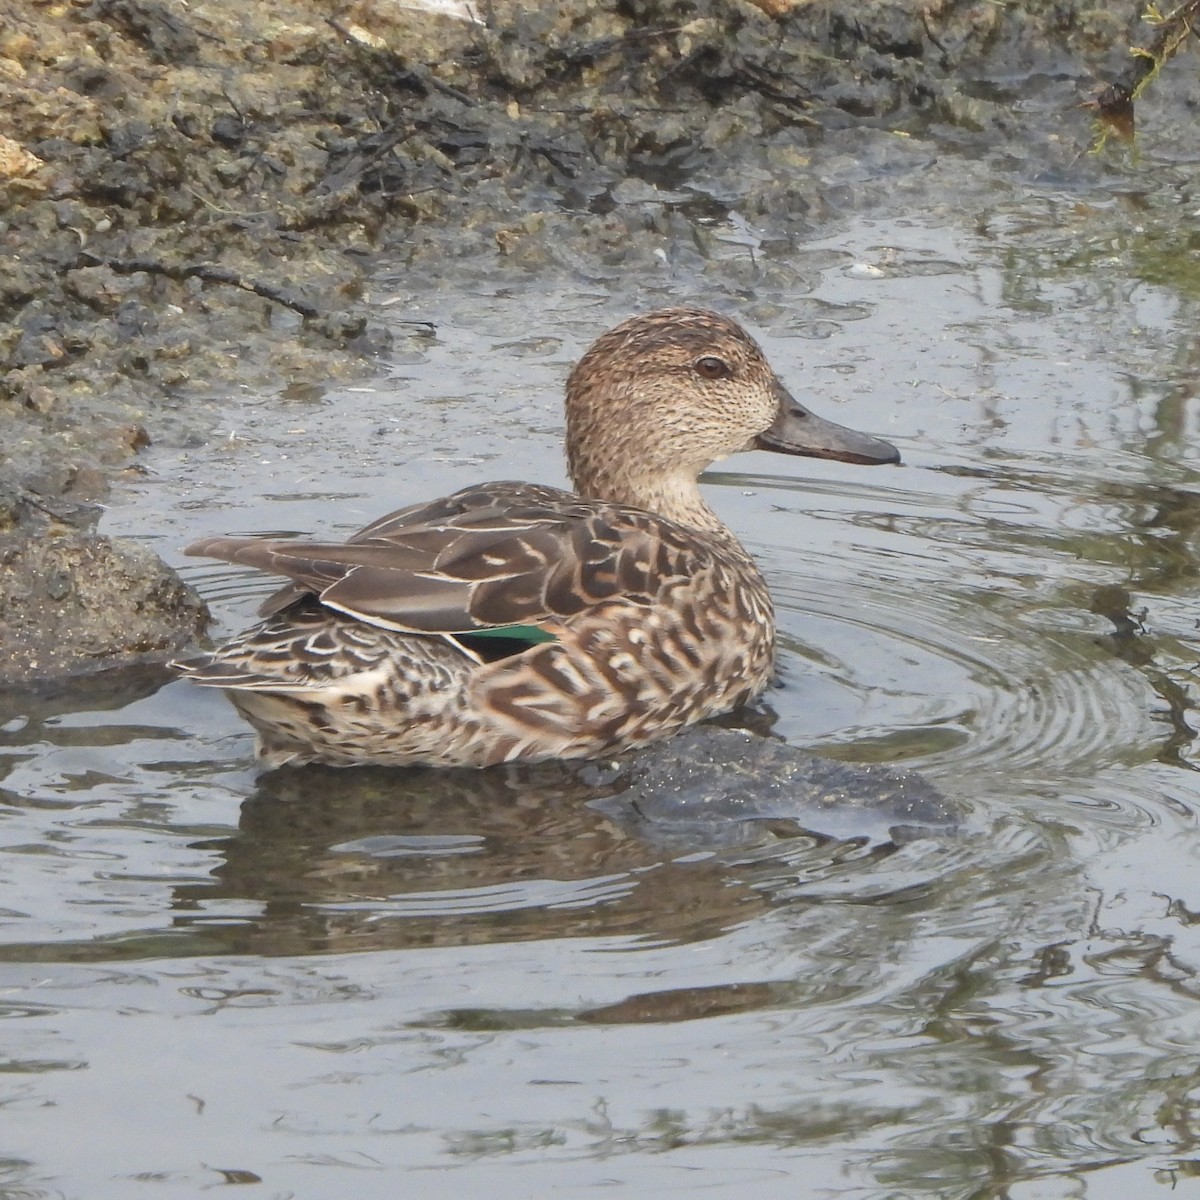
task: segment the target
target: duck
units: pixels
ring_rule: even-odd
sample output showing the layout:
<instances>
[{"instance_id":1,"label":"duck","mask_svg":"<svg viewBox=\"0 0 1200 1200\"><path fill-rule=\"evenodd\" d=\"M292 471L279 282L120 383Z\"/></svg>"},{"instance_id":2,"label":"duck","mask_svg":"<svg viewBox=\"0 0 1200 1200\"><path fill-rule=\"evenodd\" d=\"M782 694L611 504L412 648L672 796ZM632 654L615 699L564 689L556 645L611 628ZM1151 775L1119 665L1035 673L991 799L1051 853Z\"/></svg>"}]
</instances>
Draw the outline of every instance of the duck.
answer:
<instances>
[{"instance_id":1,"label":"duck","mask_svg":"<svg viewBox=\"0 0 1200 1200\"><path fill-rule=\"evenodd\" d=\"M212 651L171 665L194 684L223 689L257 734L256 757L266 768L303 764L465 767L602 757L636 749L751 702L774 677L775 619L769 588L755 561L701 493L700 473L731 454L755 449L869 465L899 462L893 444L819 417L787 391L754 338L734 319L700 307L673 307L636 315L599 336L568 374L565 399L565 451L573 492L532 482L485 482L384 515L343 542L218 536L195 541L184 552L252 567L288 580L260 606L260 623Z\"/></svg>"}]
</instances>

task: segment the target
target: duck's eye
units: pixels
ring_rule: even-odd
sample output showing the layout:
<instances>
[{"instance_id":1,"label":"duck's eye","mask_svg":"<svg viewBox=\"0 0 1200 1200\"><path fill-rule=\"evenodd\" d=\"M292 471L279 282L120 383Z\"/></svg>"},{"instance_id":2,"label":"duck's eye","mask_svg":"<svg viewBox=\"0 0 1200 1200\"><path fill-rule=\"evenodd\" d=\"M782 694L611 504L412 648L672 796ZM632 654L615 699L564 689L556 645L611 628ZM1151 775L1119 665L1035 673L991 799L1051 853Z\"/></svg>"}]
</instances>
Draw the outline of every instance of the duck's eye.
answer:
<instances>
[{"instance_id":1,"label":"duck's eye","mask_svg":"<svg viewBox=\"0 0 1200 1200\"><path fill-rule=\"evenodd\" d=\"M703 378L709 380L717 380L730 377L733 373L731 367L722 359L716 356L708 355L698 358L694 364L695 371Z\"/></svg>"}]
</instances>

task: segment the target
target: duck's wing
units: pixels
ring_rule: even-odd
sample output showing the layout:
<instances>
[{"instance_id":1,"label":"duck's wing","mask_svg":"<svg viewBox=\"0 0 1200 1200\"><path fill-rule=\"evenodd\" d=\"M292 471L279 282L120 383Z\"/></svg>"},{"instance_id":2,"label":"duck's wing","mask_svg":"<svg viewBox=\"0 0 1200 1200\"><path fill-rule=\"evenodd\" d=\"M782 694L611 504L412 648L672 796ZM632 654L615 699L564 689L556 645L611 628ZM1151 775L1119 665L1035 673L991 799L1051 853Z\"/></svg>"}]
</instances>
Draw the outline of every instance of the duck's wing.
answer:
<instances>
[{"instance_id":1,"label":"duck's wing","mask_svg":"<svg viewBox=\"0 0 1200 1200\"><path fill-rule=\"evenodd\" d=\"M263 614L273 614L303 594L315 594L325 605L372 624L414 633L461 633L504 626L538 624L569 617L616 596L651 605L671 578L689 575L688 556L698 552L672 523L639 510L584 499L557 489L511 482L474 486L447 497L395 511L363 529L345 543L318 543L245 538L210 538L193 543L184 553L227 560L288 577L293 582L265 602Z\"/></svg>"}]
</instances>

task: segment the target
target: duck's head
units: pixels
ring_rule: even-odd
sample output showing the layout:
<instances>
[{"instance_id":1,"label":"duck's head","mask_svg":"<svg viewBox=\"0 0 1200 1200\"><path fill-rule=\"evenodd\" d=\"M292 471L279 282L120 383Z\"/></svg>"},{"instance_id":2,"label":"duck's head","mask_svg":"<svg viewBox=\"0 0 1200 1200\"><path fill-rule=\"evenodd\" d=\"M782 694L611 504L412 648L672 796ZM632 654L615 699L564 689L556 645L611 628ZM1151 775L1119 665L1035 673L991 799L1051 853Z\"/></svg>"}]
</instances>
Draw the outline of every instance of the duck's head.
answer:
<instances>
[{"instance_id":1,"label":"duck's head","mask_svg":"<svg viewBox=\"0 0 1200 1200\"><path fill-rule=\"evenodd\" d=\"M674 516L672 498L698 494L694 485L700 473L713 463L742 450L759 449L866 464L897 463L900 454L892 444L816 416L790 394L769 365L760 347L738 323L723 315L696 308L670 308L633 317L599 337L571 372L567 385L567 450L570 473L581 494L637 505Z\"/></svg>"}]
</instances>

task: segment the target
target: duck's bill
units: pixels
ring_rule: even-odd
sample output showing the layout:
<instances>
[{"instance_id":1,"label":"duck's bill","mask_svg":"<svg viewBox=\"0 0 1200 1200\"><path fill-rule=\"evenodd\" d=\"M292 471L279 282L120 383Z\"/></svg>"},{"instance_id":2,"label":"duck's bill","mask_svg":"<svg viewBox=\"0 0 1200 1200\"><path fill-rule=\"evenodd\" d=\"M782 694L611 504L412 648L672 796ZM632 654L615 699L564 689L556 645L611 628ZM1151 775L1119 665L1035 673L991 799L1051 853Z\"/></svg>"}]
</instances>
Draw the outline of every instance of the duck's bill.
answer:
<instances>
[{"instance_id":1,"label":"duck's bill","mask_svg":"<svg viewBox=\"0 0 1200 1200\"><path fill-rule=\"evenodd\" d=\"M886 441L816 416L787 393L782 392L777 417L772 425L754 440L758 448L797 455L831 459L865 465L876 465L900 462L900 454L896 447Z\"/></svg>"}]
</instances>

